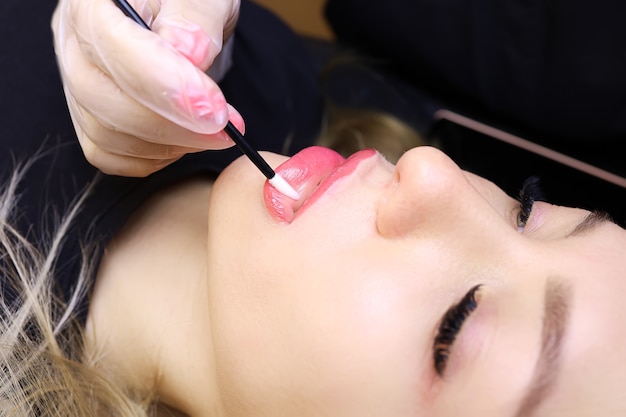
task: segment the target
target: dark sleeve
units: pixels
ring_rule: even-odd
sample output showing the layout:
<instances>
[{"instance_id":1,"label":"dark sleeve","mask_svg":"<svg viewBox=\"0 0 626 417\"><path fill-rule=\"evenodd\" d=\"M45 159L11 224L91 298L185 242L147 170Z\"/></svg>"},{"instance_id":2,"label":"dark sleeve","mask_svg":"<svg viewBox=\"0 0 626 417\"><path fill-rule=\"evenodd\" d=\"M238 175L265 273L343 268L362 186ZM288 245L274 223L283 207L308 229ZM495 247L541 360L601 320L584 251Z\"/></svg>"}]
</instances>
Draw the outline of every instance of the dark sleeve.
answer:
<instances>
[{"instance_id":1,"label":"dark sleeve","mask_svg":"<svg viewBox=\"0 0 626 417\"><path fill-rule=\"evenodd\" d=\"M565 137L569 140L600 142L626 137L626 47L625 2L614 0L585 1L576 0L390 0L383 3L354 0L328 0L326 11L328 20L339 39L390 61L402 72L421 86L434 91L448 104L473 112L483 113L515 126L535 130L548 136Z\"/></svg>"},{"instance_id":2,"label":"dark sleeve","mask_svg":"<svg viewBox=\"0 0 626 417\"><path fill-rule=\"evenodd\" d=\"M68 234L58 262L57 277L62 293L70 294L81 265L81 249L87 242L94 247L90 261L97 267L104 246L139 206L154 193L165 186L197 174L215 175L241 154L237 148L188 155L176 163L146 178L130 178L102 175L85 160L75 134L67 108L53 49L50 21L56 1L40 2L34 9L30 2L21 0L5 0L0 3L0 61L2 67L0 82L0 180L4 183L18 162L36 159L21 183L20 191L18 227L32 242L39 243L50 234L55 221L90 184L95 184ZM250 2L243 0L241 8L241 19L235 33L234 66L222 84L226 98L240 110L247 122L247 137L259 149L290 153L310 144L319 127L321 104L313 67L297 36L273 15Z\"/></svg>"}]
</instances>

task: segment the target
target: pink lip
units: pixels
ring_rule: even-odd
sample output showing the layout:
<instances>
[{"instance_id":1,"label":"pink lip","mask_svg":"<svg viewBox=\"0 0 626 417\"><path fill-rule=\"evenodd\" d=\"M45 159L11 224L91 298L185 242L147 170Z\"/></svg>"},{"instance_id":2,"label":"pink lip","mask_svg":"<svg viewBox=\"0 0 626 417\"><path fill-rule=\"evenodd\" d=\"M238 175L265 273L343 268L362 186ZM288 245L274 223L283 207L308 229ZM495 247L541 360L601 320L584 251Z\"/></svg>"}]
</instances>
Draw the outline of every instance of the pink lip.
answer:
<instances>
[{"instance_id":1,"label":"pink lip","mask_svg":"<svg viewBox=\"0 0 626 417\"><path fill-rule=\"evenodd\" d=\"M301 198L296 201L289 198L282 194L266 181L264 187L264 199L265 205L271 217L278 221L290 223L318 200L328 189L340 179L352 173L360 162L376 154L375 150L369 149L358 152L346 159L334 151L327 148L314 146L302 150L279 166L275 171L286 179L300 194Z\"/></svg>"}]
</instances>

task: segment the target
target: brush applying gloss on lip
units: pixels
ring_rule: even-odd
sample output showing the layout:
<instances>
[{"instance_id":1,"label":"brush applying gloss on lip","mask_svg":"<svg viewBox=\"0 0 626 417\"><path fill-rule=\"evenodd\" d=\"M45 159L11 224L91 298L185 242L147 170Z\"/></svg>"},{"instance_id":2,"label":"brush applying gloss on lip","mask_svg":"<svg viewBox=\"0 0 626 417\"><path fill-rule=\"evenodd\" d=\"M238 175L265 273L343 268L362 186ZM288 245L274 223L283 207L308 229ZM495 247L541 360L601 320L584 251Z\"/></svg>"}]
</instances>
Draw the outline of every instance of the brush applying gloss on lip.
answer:
<instances>
[{"instance_id":1,"label":"brush applying gloss on lip","mask_svg":"<svg viewBox=\"0 0 626 417\"><path fill-rule=\"evenodd\" d=\"M269 183L273 186L281 193L294 200L299 200L301 195L281 176L275 172L256 150L247 142L239 130L229 120L224 130L240 149L254 164L263 174L267 178ZM126 0L113 0L125 15L133 20L145 29L151 30L148 24L144 22L139 15Z\"/></svg>"},{"instance_id":2,"label":"brush applying gloss on lip","mask_svg":"<svg viewBox=\"0 0 626 417\"><path fill-rule=\"evenodd\" d=\"M280 192L286 196L294 200L299 200L300 196L298 192L281 176L275 172L256 150L254 150L251 146L243 137L236 127L229 121L224 130L233 140L242 151L266 177L271 185L275 187Z\"/></svg>"}]
</instances>

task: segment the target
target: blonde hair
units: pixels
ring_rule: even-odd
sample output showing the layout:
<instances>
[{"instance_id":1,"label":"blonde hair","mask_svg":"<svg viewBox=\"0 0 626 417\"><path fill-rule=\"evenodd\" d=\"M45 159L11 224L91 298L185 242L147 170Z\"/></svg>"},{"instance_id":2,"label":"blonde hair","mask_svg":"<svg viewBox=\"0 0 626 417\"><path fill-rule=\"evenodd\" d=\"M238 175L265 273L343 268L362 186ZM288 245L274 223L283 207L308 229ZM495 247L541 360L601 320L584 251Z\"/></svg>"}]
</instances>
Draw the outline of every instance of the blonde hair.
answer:
<instances>
[{"instance_id":1,"label":"blonde hair","mask_svg":"<svg viewBox=\"0 0 626 417\"><path fill-rule=\"evenodd\" d=\"M317 142L319 146L325 146L335 150L346 157L361 149L374 148L386 157L390 162L395 163L403 153L412 148L427 144L426 139L407 124L395 117L382 112L365 109L345 108L330 106L327 111L326 118L321 134Z\"/></svg>"},{"instance_id":2,"label":"blonde hair","mask_svg":"<svg viewBox=\"0 0 626 417\"><path fill-rule=\"evenodd\" d=\"M325 146L335 150L346 157L360 150L368 148L376 149L392 163L396 163L403 153L415 147L430 144L428 138L396 116L385 112L379 109L372 109L365 107L352 107L342 104L337 104L334 98L332 83L333 75L336 71L340 72L344 69L360 74L366 74L368 78L384 87L386 82L384 77L380 77L376 69L385 63L378 59L349 50L345 50L329 59L323 66L319 75L321 85L324 96L324 118L320 135L315 143L321 146Z\"/></svg>"},{"instance_id":3,"label":"blonde hair","mask_svg":"<svg viewBox=\"0 0 626 417\"><path fill-rule=\"evenodd\" d=\"M72 299L62 302L53 290L55 261L71 223L88 192L83 194L66 216L60 218L54 231L45 242L45 249L40 249L28 240L14 227L18 198L16 191L20 180L28 168L27 163L18 168L0 190L0 274L2 286L0 296L0 417L18 417L117 416L132 417L147 416L150 409L150 401L133 399L131 394L114 385L98 370L93 361L83 349L81 325L76 321L74 312L85 293L86 283L90 275L89 262L85 259L88 251L84 251L82 267Z\"/></svg>"}]
</instances>

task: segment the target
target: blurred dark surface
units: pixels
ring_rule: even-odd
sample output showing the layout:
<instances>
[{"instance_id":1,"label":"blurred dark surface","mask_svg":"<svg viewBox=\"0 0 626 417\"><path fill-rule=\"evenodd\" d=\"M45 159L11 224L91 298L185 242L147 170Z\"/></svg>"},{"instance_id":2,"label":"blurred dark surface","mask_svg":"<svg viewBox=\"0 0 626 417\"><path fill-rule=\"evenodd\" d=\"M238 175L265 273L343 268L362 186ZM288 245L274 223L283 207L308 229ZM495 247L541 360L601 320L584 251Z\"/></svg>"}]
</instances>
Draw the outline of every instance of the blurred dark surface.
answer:
<instances>
[{"instance_id":1,"label":"blurred dark surface","mask_svg":"<svg viewBox=\"0 0 626 417\"><path fill-rule=\"evenodd\" d=\"M516 196L524 180L531 176L539 176L543 190L548 201L555 204L608 212L619 225L626 226L626 189L615 184L520 148L447 120L441 120L434 129L433 134L439 138L441 148L457 162L462 168L488 178L512 196ZM601 164L603 168L626 178L625 164L617 165ZM582 157L589 163L593 161L592 157L586 158Z\"/></svg>"}]
</instances>

